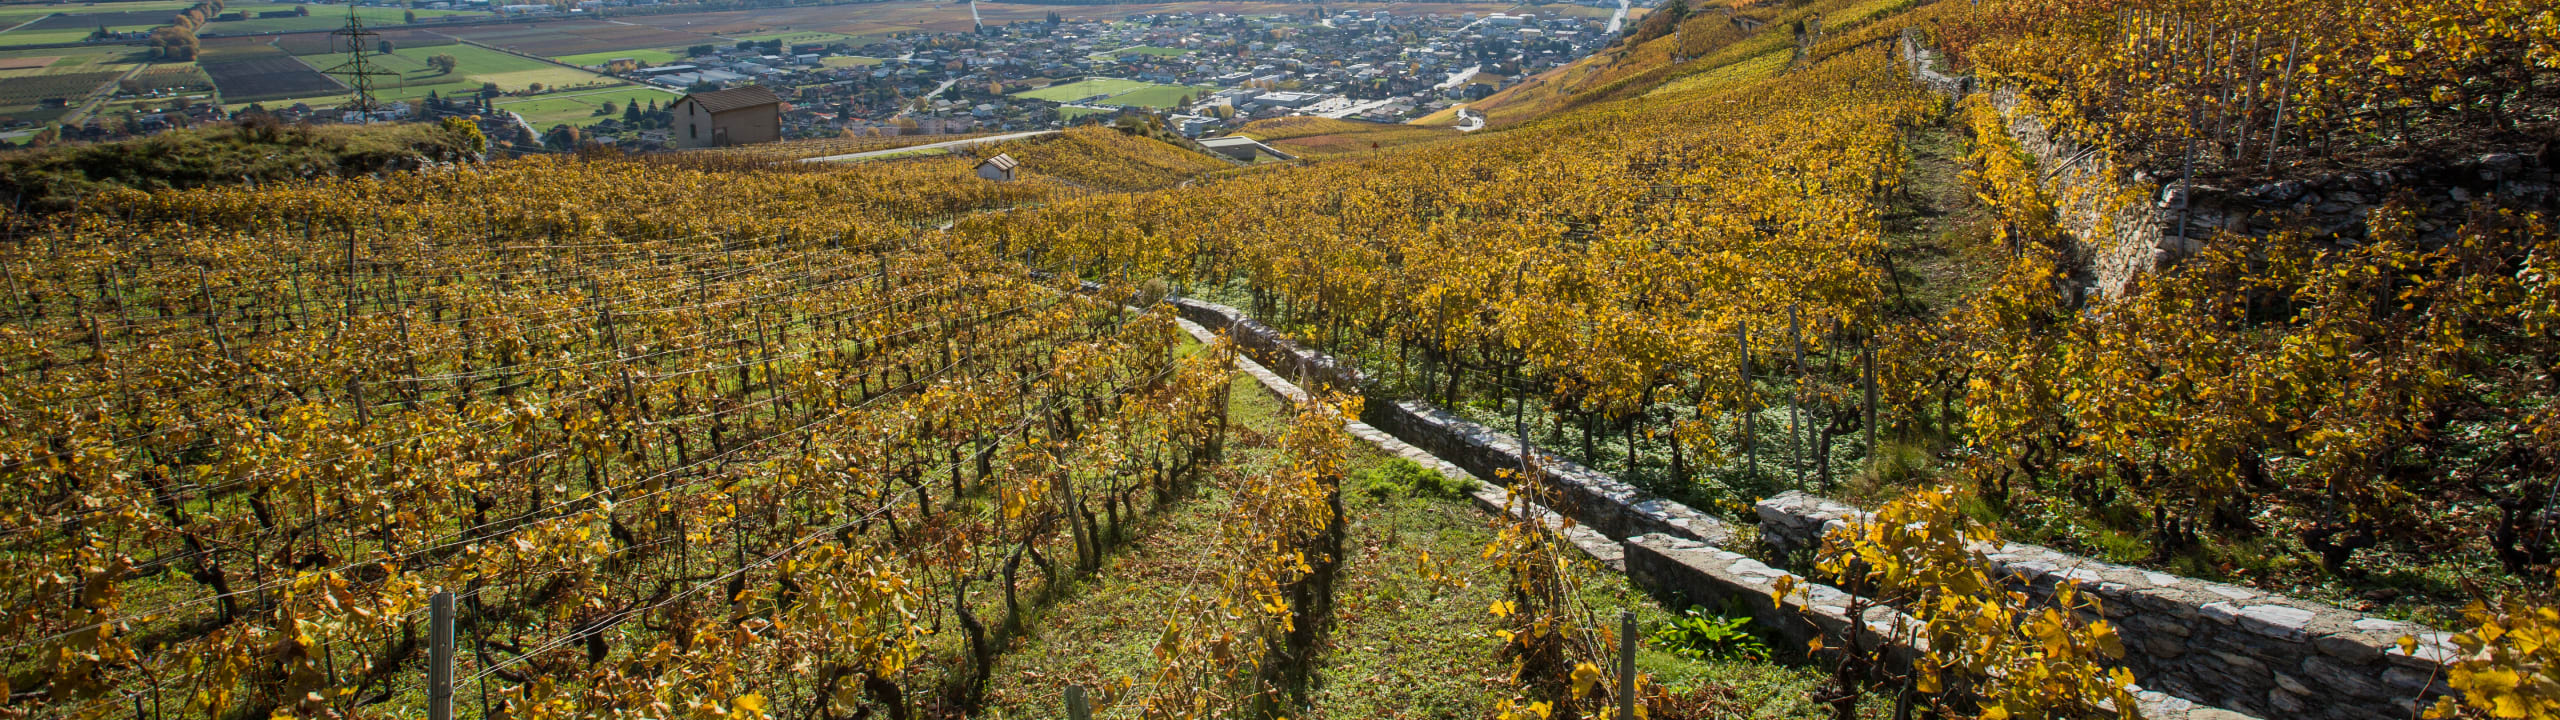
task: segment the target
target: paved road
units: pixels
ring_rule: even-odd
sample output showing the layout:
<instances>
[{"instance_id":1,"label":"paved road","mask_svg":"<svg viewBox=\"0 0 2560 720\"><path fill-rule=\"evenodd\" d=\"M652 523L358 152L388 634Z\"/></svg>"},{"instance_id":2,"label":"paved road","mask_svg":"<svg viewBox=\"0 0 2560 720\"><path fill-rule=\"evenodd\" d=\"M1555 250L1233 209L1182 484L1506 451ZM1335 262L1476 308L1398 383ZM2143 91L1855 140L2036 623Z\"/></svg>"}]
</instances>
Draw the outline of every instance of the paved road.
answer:
<instances>
[{"instance_id":1,"label":"paved road","mask_svg":"<svg viewBox=\"0 0 2560 720\"><path fill-rule=\"evenodd\" d=\"M935 149L944 149L984 143L1001 142L1039 136L1061 132L1057 130L1039 130L958 140L873 151L802 159L800 162L836 162L857 161L892 155Z\"/></svg>"},{"instance_id":2,"label":"paved road","mask_svg":"<svg viewBox=\"0 0 2560 720\"><path fill-rule=\"evenodd\" d=\"M1619 0L1619 7L1605 28L1604 33L1613 35L1619 33L1630 8L1629 0Z\"/></svg>"}]
</instances>

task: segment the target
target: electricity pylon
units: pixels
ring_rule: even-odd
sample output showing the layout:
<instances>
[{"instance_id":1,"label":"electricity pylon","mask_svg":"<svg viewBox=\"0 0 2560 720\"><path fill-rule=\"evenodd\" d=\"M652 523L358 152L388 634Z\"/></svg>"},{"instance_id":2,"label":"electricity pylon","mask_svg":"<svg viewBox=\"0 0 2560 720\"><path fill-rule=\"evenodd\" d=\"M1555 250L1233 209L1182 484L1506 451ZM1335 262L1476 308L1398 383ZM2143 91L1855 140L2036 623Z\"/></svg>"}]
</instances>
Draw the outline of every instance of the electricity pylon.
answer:
<instances>
[{"instance_id":1,"label":"electricity pylon","mask_svg":"<svg viewBox=\"0 0 2560 720\"><path fill-rule=\"evenodd\" d=\"M371 53L368 48L369 39L380 35L365 28L355 10L354 4L350 3L347 27L331 32L332 37L344 38L348 47L348 60L323 72L341 78L352 90L354 99L344 108L370 114L379 108L373 94L373 77L399 77L399 72L378 69L371 61Z\"/></svg>"}]
</instances>

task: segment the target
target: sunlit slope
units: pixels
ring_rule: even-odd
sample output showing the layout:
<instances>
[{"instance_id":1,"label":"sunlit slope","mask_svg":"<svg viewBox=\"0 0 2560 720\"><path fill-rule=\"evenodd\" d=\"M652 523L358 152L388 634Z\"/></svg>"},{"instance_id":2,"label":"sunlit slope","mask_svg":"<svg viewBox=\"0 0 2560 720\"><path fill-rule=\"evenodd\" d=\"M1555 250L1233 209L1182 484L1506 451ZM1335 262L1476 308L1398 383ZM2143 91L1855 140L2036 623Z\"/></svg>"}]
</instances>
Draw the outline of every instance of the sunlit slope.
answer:
<instances>
[{"instance_id":1,"label":"sunlit slope","mask_svg":"<svg viewBox=\"0 0 2560 720\"><path fill-rule=\"evenodd\" d=\"M1908 0L1818 0L1802 4L1706 3L1702 10L1662 10L1649 16L1624 42L1574 63L1532 77L1467 107L1486 116L1489 127L1504 127L1587 104L1676 88L1685 90L1767 78L1776 75L1795 59L1796 33L1807 22L1818 19L1825 39L1875 26L1881 20L1897 17L1916 4ZM1459 121L1453 109L1424 117L1414 124L1453 125Z\"/></svg>"}]
</instances>

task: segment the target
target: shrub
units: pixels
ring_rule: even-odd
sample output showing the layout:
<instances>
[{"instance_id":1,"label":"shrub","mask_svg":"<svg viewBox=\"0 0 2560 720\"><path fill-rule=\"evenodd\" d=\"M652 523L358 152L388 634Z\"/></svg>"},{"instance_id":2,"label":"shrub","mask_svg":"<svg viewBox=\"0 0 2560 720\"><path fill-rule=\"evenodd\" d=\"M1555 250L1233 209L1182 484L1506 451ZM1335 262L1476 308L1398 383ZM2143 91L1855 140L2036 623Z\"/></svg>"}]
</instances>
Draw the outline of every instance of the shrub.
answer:
<instances>
[{"instance_id":1,"label":"shrub","mask_svg":"<svg viewBox=\"0 0 2560 720\"><path fill-rule=\"evenodd\" d=\"M1354 485L1360 492L1381 500L1395 497L1456 498L1475 488L1475 480L1464 477L1451 477L1407 459L1395 458L1382 465L1359 472L1354 476Z\"/></svg>"},{"instance_id":2,"label":"shrub","mask_svg":"<svg viewBox=\"0 0 2560 720\"><path fill-rule=\"evenodd\" d=\"M1653 631L1650 641L1670 653L1694 660L1718 658L1736 658L1759 661L1770 658L1770 647L1748 629L1752 619L1743 615L1730 616L1715 614L1693 608Z\"/></svg>"}]
</instances>

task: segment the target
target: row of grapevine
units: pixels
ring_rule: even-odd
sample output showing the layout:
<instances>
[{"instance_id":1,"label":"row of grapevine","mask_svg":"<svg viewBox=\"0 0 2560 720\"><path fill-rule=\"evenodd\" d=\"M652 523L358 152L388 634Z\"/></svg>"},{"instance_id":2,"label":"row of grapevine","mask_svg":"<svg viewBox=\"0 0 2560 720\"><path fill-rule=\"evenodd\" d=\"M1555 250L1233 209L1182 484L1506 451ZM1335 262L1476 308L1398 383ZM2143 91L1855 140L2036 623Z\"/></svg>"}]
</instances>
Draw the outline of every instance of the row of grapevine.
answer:
<instances>
[{"instance_id":1,"label":"row of grapevine","mask_svg":"<svg viewBox=\"0 0 2560 720\"><path fill-rule=\"evenodd\" d=\"M2450 144L2530 141L2532 129L2560 105L2560 11L2545 3L2454 0L2367 3L2344 0L2183 0L2165 3L2106 0L1996 0L1938 12L1940 34L1954 56L1987 79L2019 90L2043 118L2125 155L2128 164L2176 177L2263 176L2298 164L2334 161L2352 165L2364 156L2408 157Z\"/></svg>"},{"instance_id":2,"label":"row of grapevine","mask_svg":"<svg viewBox=\"0 0 2560 720\"><path fill-rule=\"evenodd\" d=\"M1054 264L1117 277L1169 276L1212 297L1229 297L1282 328L1364 362L1402 392L1443 401L1537 395L1581 437L1587 459L1604 440L1672 448L1678 459L1630 472L1684 482L1726 458L1734 441L1777 429L1757 427L1756 412L1800 401L1787 445L1810 466L1858 424L1841 389L1856 387L1853 342L1891 299L1878 210L1898 190L1903 164L1899 126L1929 118L1935 104L1890 78L1881 56L1860 55L1776 80L1715 92L1669 96L1563 116L1537 126L1368 161L1208 180L1177 191L1109 196L960 222L956 233L1037 266ZM1745 379L1828 374L1834 380L1791 386Z\"/></svg>"},{"instance_id":3,"label":"row of grapevine","mask_svg":"<svg viewBox=\"0 0 2560 720\"><path fill-rule=\"evenodd\" d=\"M0 595L13 715L407 715L420 705L426 598L439 591L459 595L464 711L494 717L765 715L786 705L832 716L967 700L1025 611L1016 597L1096 570L1117 526L1220 461L1226 351L1179 356L1169 314L1088 299L975 249L919 243L902 218L1040 198L1045 189L974 181L963 161L779 175L680 170L643 162L538 160L365 180L101 197L78 213L18 228L0 332L0 475L9 509L0 522L0 568L22 579Z\"/></svg>"},{"instance_id":4,"label":"row of grapevine","mask_svg":"<svg viewBox=\"0 0 2560 720\"><path fill-rule=\"evenodd\" d=\"M1110 694L1135 717L1153 719L1286 716L1313 667L1321 628L1330 621L1333 578L1341 558L1344 523L1340 487L1352 442L1342 426L1354 409L1322 397L1305 403L1279 439L1280 469L1236 478L1220 501L1216 540L1200 550L1217 558L1215 577L1198 578L1164 620L1165 631L1154 647L1155 671Z\"/></svg>"}]
</instances>

